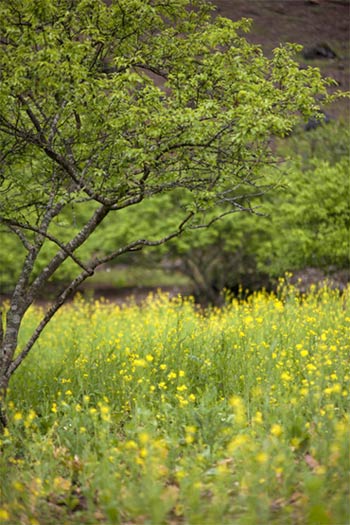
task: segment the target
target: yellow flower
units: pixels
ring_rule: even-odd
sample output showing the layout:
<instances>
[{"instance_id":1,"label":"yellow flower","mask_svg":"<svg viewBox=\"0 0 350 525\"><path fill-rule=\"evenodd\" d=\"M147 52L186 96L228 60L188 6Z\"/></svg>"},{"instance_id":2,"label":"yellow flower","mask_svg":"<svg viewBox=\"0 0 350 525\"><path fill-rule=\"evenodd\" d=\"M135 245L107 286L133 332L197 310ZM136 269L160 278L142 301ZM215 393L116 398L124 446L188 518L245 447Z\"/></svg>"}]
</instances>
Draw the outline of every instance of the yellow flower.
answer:
<instances>
[{"instance_id":1,"label":"yellow flower","mask_svg":"<svg viewBox=\"0 0 350 525\"><path fill-rule=\"evenodd\" d=\"M2 508L0 508L0 522L2 522L9 521L10 517L10 516L7 510Z\"/></svg>"},{"instance_id":2,"label":"yellow flower","mask_svg":"<svg viewBox=\"0 0 350 525\"><path fill-rule=\"evenodd\" d=\"M139 440L142 445L144 445L149 442L150 438L148 433L146 432L141 432L139 435Z\"/></svg>"},{"instance_id":3,"label":"yellow flower","mask_svg":"<svg viewBox=\"0 0 350 525\"><path fill-rule=\"evenodd\" d=\"M130 440L125 443L125 448L130 450L135 449L139 448L138 447L135 441L134 440Z\"/></svg>"},{"instance_id":4,"label":"yellow flower","mask_svg":"<svg viewBox=\"0 0 350 525\"><path fill-rule=\"evenodd\" d=\"M176 473L177 474L175 474L178 481L181 481L185 476L186 478L187 474L183 469L179 468Z\"/></svg>"},{"instance_id":5,"label":"yellow flower","mask_svg":"<svg viewBox=\"0 0 350 525\"><path fill-rule=\"evenodd\" d=\"M306 369L309 371L313 371L317 370L316 366L311 363L310 363L306 365Z\"/></svg>"},{"instance_id":6,"label":"yellow flower","mask_svg":"<svg viewBox=\"0 0 350 525\"><path fill-rule=\"evenodd\" d=\"M229 401L229 403L232 407L242 409L244 406L242 399L238 396L232 396Z\"/></svg>"},{"instance_id":7,"label":"yellow flower","mask_svg":"<svg viewBox=\"0 0 350 525\"><path fill-rule=\"evenodd\" d=\"M139 454L141 458L146 458L148 454L148 452L146 448L144 447L143 446L140 450Z\"/></svg>"},{"instance_id":8,"label":"yellow flower","mask_svg":"<svg viewBox=\"0 0 350 525\"><path fill-rule=\"evenodd\" d=\"M228 452L232 454L233 452L234 454L235 450L241 448L242 445L244 445L249 442L249 438L248 436L243 434L239 434L230 442L227 448L228 448Z\"/></svg>"},{"instance_id":9,"label":"yellow flower","mask_svg":"<svg viewBox=\"0 0 350 525\"><path fill-rule=\"evenodd\" d=\"M23 492L24 490L24 486L21 482L17 481L14 481L12 484L13 488L17 491L19 492Z\"/></svg>"},{"instance_id":10,"label":"yellow flower","mask_svg":"<svg viewBox=\"0 0 350 525\"><path fill-rule=\"evenodd\" d=\"M256 424L261 424L263 423L263 419L262 414L260 411L257 411L255 415L252 419L252 422Z\"/></svg>"},{"instance_id":11,"label":"yellow flower","mask_svg":"<svg viewBox=\"0 0 350 525\"><path fill-rule=\"evenodd\" d=\"M276 437L278 437L283 433L283 429L281 425L277 424L274 424L271 426L270 433Z\"/></svg>"},{"instance_id":12,"label":"yellow flower","mask_svg":"<svg viewBox=\"0 0 350 525\"><path fill-rule=\"evenodd\" d=\"M234 409L235 421L236 421L238 425L243 425L246 421L246 416L244 403L242 399L238 396L234 396L230 398L229 403Z\"/></svg>"},{"instance_id":13,"label":"yellow flower","mask_svg":"<svg viewBox=\"0 0 350 525\"><path fill-rule=\"evenodd\" d=\"M267 462L268 460L268 455L264 452L262 451L257 454L256 459L258 463L263 464Z\"/></svg>"},{"instance_id":14,"label":"yellow flower","mask_svg":"<svg viewBox=\"0 0 350 525\"><path fill-rule=\"evenodd\" d=\"M189 402L189 401L179 394L175 394L175 396L178 400L179 404L181 408L187 406Z\"/></svg>"},{"instance_id":15,"label":"yellow flower","mask_svg":"<svg viewBox=\"0 0 350 525\"><path fill-rule=\"evenodd\" d=\"M33 421L36 417L36 414L34 410L30 409L28 414L26 418L26 419L28 422L29 423Z\"/></svg>"},{"instance_id":16,"label":"yellow flower","mask_svg":"<svg viewBox=\"0 0 350 525\"><path fill-rule=\"evenodd\" d=\"M287 372L282 372L281 377L282 380L287 381L288 381L288 382L292 380L292 379L291 375Z\"/></svg>"},{"instance_id":17,"label":"yellow flower","mask_svg":"<svg viewBox=\"0 0 350 525\"><path fill-rule=\"evenodd\" d=\"M339 383L335 383L332 388L333 392L336 393L340 393L342 390L342 388L340 384Z\"/></svg>"},{"instance_id":18,"label":"yellow flower","mask_svg":"<svg viewBox=\"0 0 350 525\"><path fill-rule=\"evenodd\" d=\"M141 359L136 359L133 361L133 365L137 367L146 367L147 365L147 363L145 359L139 358Z\"/></svg>"}]
</instances>

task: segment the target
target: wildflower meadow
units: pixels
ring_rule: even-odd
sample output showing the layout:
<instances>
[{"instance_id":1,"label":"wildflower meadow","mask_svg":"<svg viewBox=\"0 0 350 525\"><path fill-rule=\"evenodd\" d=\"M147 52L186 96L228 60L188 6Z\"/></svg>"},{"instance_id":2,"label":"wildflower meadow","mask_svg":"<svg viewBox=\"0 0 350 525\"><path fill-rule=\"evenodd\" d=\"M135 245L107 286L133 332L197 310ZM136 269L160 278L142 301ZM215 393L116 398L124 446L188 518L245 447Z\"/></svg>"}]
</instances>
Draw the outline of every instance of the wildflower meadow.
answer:
<instances>
[{"instance_id":1,"label":"wildflower meadow","mask_svg":"<svg viewBox=\"0 0 350 525\"><path fill-rule=\"evenodd\" d=\"M121 307L103 300L87 302L79 298L61 309L11 383L8 406L10 424L1 438L0 472L1 482L0 523L7 525L97 524L202 525L247 525L282 524L345 525L349 519L349 384L350 316L349 291L343 293L325 288L302 294L284 285L276 294L256 293L247 299L227 298L225 308L200 309L191 299L171 298L161 293L150 297L141 305L131 302ZM40 307L32 307L25 320L21 334L22 344L38 322L42 313Z\"/></svg>"}]
</instances>

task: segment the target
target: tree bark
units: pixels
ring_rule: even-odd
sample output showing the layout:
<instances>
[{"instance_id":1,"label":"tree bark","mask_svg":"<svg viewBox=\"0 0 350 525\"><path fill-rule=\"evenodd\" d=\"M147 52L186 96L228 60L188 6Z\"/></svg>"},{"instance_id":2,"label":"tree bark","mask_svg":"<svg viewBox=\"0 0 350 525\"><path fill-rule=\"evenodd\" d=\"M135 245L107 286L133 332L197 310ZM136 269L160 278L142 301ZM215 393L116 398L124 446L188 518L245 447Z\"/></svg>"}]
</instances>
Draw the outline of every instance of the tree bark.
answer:
<instances>
[{"instance_id":1,"label":"tree bark","mask_svg":"<svg viewBox=\"0 0 350 525\"><path fill-rule=\"evenodd\" d=\"M18 309L16 304L12 304L7 316L6 329L3 329L3 319L1 319L1 326L2 338L0 348L0 434L2 433L7 424L6 407L6 399L10 377L9 370L11 363L17 347L18 337L21 322L24 314L23 309Z\"/></svg>"},{"instance_id":2,"label":"tree bark","mask_svg":"<svg viewBox=\"0 0 350 525\"><path fill-rule=\"evenodd\" d=\"M5 429L7 425L6 404L6 399L8 387L8 380L6 377L6 375L1 372L0 381L0 435L3 434L4 430Z\"/></svg>"}]
</instances>

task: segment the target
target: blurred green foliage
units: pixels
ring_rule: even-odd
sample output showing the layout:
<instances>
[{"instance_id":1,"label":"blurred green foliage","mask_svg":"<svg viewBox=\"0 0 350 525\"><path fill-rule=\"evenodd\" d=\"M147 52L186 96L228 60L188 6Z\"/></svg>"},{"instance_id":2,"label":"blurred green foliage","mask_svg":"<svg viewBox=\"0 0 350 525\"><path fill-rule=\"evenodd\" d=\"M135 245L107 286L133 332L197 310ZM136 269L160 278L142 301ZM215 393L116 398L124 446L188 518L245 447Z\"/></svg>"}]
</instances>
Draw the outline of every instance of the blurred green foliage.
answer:
<instances>
[{"instance_id":1,"label":"blurred green foliage","mask_svg":"<svg viewBox=\"0 0 350 525\"><path fill-rule=\"evenodd\" d=\"M307 133L299 132L279 145L279 151L290 159L283 169L283 185L275 193L271 194L264 205L269 215L261 224L265 232L264 241L257 251L257 256L260 266L273 276L310 266L320 268L328 272L349 267L349 241L350 219L349 197L350 129L346 122L332 122Z\"/></svg>"},{"instance_id":2,"label":"blurred green foliage","mask_svg":"<svg viewBox=\"0 0 350 525\"><path fill-rule=\"evenodd\" d=\"M278 168L280 173L278 186L254 202L258 214L242 213L232 215L216 223L209 229L193 233L171 243L167 256L178 262L177 266L192 279L198 294L212 301L223 288L237 289L240 285L252 289L269 285L286 272L301 270L307 267L314 267L324 270L326 274L348 268L350 263L349 256L350 209L349 205L350 185L349 179L350 167L349 147L350 141L349 126L343 122L331 122L309 132L299 131L276 144L277 151L288 160Z\"/></svg>"},{"instance_id":3,"label":"blurred green foliage","mask_svg":"<svg viewBox=\"0 0 350 525\"><path fill-rule=\"evenodd\" d=\"M347 268L349 264L349 239L350 221L349 198L349 154L350 134L348 124L340 122L331 122L308 132L300 130L286 139L280 140L276 147L278 153L289 160L279 166L279 185L254 202L257 213L236 213L214 223L210 228L187 232L180 238L158 248L141 253L125 255L117 261L139 268L164 267L177 270L189 277L193 284L195 293L212 301L224 287L234 289L242 285L251 289L269 285L272 279L288 271L299 270L309 266L320 268L327 272ZM138 237L158 238L177 225L181 216L181 209L186 206L186 195L180 192L172 194L160 195L152 201L146 201L137 207L121 210L116 218L110 217L77 253L83 259L92 254L100 255L106 253L113 247L124 244ZM24 256L15 237L10 234L2 234L3 265L1 276L2 291L8 291L15 281ZM68 237L82 222L87 209L76 205L67 211L54 228L60 231L60 238ZM74 262L67 260L55 275L54 283L72 278L78 271ZM58 249L52 244L46 242L39 270ZM217 213L214 209L212 213L207 212L207 222ZM136 271L138 285L142 284L140 272Z\"/></svg>"}]
</instances>

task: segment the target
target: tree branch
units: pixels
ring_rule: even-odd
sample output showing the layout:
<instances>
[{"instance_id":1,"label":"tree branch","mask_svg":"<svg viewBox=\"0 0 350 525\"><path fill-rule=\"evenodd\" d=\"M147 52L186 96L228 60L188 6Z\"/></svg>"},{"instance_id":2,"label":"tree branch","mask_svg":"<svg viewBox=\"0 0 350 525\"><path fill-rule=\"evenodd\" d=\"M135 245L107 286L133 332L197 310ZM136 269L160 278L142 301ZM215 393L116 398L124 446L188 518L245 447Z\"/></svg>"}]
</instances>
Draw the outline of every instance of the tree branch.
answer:
<instances>
[{"instance_id":1,"label":"tree branch","mask_svg":"<svg viewBox=\"0 0 350 525\"><path fill-rule=\"evenodd\" d=\"M22 229L34 232L44 237L50 241L55 244L62 250L80 267L84 270L88 271L84 264L71 252L67 249L65 245L55 237L44 230L41 229L34 226L10 219L4 219L0 218L0 222L7 225L11 229L20 237L23 243L26 239L20 231L17 230ZM27 241L28 247L25 244L25 247L29 250L32 246ZM24 237L24 240L21 238Z\"/></svg>"},{"instance_id":2,"label":"tree branch","mask_svg":"<svg viewBox=\"0 0 350 525\"><path fill-rule=\"evenodd\" d=\"M177 230L160 239L153 241L142 239L134 241L123 247L102 258L93 260L82 273L77 276L63 292L59 296L46 313L44 317L35 330L22 351L10 364L6 372L6 377L10 378L13 373L25 358L28 354L35 343L46 326L55 314L72 294L76 291L80 284L90 276L98 266L115 258L125 253L143 249L146 246L157 246L163 244L173 238L177 237L183 233L186 225L195 214L191 211L180 224Z\"/></svg>"},{"instance_id":3,"label":"tree branch","mask_svg":"<svg viewBox=\"0 0 350 525\"><path fill-rule=\"evenodd\" d=\"M46 210L40 226L41 232L36 235L34 241L30 246L28 243L28 253L24 261L20 275L18 279L11 298L11 304L7 316L8 325L19 315L24 312L32 302L28 297L28 285L35 263L43 245L45 237L42 233L47 233L48 228L53 218L62 210L64 203L59 203L54 206L54 200L56 195L55 184L55 175L52 176L52 189L46 206Z\"/></svg>"},{"instance_id":4,"label":"tree branch","mask_svg":"<svg viewBox=\"0 0 350 525\"><path fill-rule=\"evenodd\" d=\"M110 209L102 205L93 214L89 220L76 236L63 247L51 260L41 273L34 281L30 287L28 294L28 300L32 302L40 289L48 280L62 263L75 252L74 251L81 246L94 231L107 215ZM90 271L87 267L87 275L91 275Z\"/></svg>"},{"instance_id":5,"label":"tree branch","mask_svg":"<svg viewBox=\"0 0 350 525\"><path fill-rule=\"evenodd\" d=\"M26 107L26 112L34 126L39 135L40 139L46 141L45 136L44 138L43 130L39 121L32 110L31 109L28 103L25 99L23 95L19 94L21 95L18 95L18 98L22 104Z\"/></svg>"},{"instance_id":6,"label":"tree branch","mask_svg":"<svg viewBox=\"0 0 350 525\"><path fill-rule=\"evenodd\" d=\"M33 247L32 246L29 242L28 240L21 230L19 224L17 224L11 223L7 224L8 228L16 235L17 235L26 250L29 252L31 251ZM4 223L5 225L7 221L5 221L5 220L0 218L0 222Z\"/></svg>"}]
</instances>

